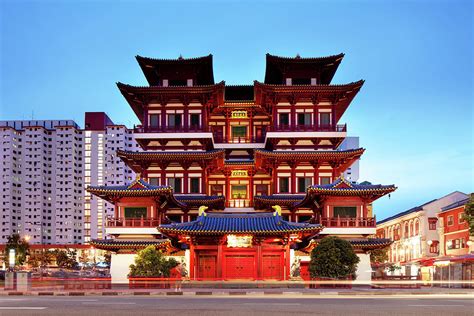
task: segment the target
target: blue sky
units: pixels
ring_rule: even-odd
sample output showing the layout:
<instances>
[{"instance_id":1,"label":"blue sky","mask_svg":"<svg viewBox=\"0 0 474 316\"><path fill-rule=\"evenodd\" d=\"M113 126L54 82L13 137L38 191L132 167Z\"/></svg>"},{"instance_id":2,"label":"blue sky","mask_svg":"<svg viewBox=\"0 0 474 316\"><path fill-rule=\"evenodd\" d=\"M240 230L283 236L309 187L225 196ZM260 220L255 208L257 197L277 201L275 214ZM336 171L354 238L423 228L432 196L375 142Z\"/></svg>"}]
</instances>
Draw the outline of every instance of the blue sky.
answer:
<instances>
[{"instance_id":1,"label":"blue sky","mask_svg":"<svg viewBox=\"0 0 474 316\"><path fill-rule=\"evenodd\" d=\"M399 188L395 193L376 202L375 209L379 219L457 190L473 192L473 7L470 1L240 1L222 3L217 1L165 2L137 1L17 1L2 0L0 6L1 31L0 54L0 119L74 119L83 127L84 111L106 111L114 122L132 125L138 121L114 84L118 81L136 85L145 85L146 81L135 60L136 55L164 58L189 57L213 54L216 81L224 80L229 84L249 84L264 77L265 53L288 56L322 56L342 52L346 55L333 81L341 84L365 78L365 85L341 120L348 123L349 134L361 137L361 146L368 148L361 161L361 181L368 180L374 183L396 184Z\"/></svg>"}]
</instances>

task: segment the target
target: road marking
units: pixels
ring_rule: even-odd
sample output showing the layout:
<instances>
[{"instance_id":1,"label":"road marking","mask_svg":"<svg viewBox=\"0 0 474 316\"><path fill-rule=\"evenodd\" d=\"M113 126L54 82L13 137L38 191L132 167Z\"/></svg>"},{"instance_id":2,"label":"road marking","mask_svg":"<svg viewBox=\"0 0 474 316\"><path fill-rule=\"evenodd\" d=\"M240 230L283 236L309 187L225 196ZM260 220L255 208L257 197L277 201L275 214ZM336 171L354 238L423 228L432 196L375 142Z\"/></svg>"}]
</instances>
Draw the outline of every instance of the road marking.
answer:
<instances>
[{"instance_id":1,"label":"road marking","mask_svg":"<svg viewBox=\"0 0 474 316\"><path fill-rule=\"evenodd\" d=\"M299 303L245 303L242 305L264 305L266 306L271 305L288 306L297 306L302 305Z\"/></svg>"},{"instance_id":2,"label":"road marking","mask_svg":"<svg viewBox=\"0 0 474 316\"><path fill-rule=\"evenodd\" d=\"M0 307L0 310L43 310L47 308L48 307Z\"/></svg>"},{"instance_id":3,"label":"road marking","mask_svg":"<svg viewBox=\"0 0 474 316\"><path fill-rule=\"evenodd\" d=\"M422 304L418 304L416 305L409 305L407 306L420 307L449 307L454 306L452 307L457 306L457 307L461 306L466 306L464 305L459 304L453 305L454 304L446 305L447 304L439 305Z\"/></svg>"},{"instance_id":4,"label":"road marking","mask_svg":"<svg viewBox=\"0 0 474 316\"><path fill-rule=\"evenodd\" d=\"M92 304L109 305L135 305L138 303L132 302L83 302L82 304Z\"/></svg>"}]
</instances>

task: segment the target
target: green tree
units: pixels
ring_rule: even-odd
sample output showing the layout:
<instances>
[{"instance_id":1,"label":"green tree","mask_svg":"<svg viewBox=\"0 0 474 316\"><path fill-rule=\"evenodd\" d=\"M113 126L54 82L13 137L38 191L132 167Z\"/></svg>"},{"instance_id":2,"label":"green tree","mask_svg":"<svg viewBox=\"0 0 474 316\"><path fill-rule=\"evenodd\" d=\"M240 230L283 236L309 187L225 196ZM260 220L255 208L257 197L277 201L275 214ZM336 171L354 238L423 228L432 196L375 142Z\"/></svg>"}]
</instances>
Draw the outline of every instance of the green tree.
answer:
<instances>
[{"instance_id":1,"label":"green tree","mask_svg":"<svg viewBox=\"0 0 474 316\"><path fill-rule=\"evenodd\" d=\"M156 250L154 246L148 246L148 247L138 252L137 256L134 264L130 265L130 270L129 277L170 277L170 270L177 266L178 262L173 258L166 259L161 252Z\"/></svg>"},{"instance_id":2,"label":"green tree","mask_svg":"<svg viewBox=\"0 0 474 316\"><path fill-rule=\"evenodd\" d=\"M471 193L470 196L468 203L466 204L463 217L467 221L469 225L469 232L470 236L474 236L474 193Z\"/></svg>"},{"instance_id":3,"label":"green tree","mask_svg":"<svg viewBox=\"0 0 474 316\"><path fill-rule=\"evenodd\" d=\"M67 249L65 250L56 250L55 253L56 263L60 268L69 269L77 269L78 265L78 263L76 259L78 253L74 250Z\"/></svg>"},{"instance_id":4,"label":"green tree","mask_svg":"<svg viewBox=\"0 0 474 316\"><path fill-rule=\"evenodd\" d=\"M6 262L8 268L9 266L9 255L10 249L15 249L15 259L16 265L23 265L25 262L29 253L29 246L28 242L17 233L14 233L8 237L5 249L4 258L5 263Z\"/></svg>"},{"instance_id":5,"label":"green tree","mask_svg":"<svg viewBox=\"0 0 474 316\"><path fill-rule=\"evenodd\" d=\"M370 260L372 264L377 263L383 263L387 261L388 261L388 247L385 247L387 248L371 250L369 253L370 255Z\"/></svg>"},{"instance_id":6,"label":"green tree","mask_svg":"<svg viewBox=\"0 0 474 316\"><path fill-rule=\"evenodd\" d=\"M112 253L109 252L105 253L103 257L104 257L104 261L107 265L109 268L111 265L111 254Z\"/></svg>"},{"instance_id":7,"label":"green tree","mask_svg":"<svg viewBox=\"0 0 474 316\"><path fill-rule=\"evenodd\" d=\"M32 253L29 255L27 263L34 268L42 267L42 268L47 266L48 265L53 261L54 257L54 255L52 251L46 250L43 249L41 252L37 253Z\"/></svg>"},{"instance_id":8,"label":"green tree","mask_svg":"<svg viewBox=\"0 0 474 316\"><path fill-rule=\"evenodd\" d=\"M357 266L360 260L354 251L351 244L347 241L338 237L331 236L323 238L315 248L311 251L311 259L309 267L309 271L312 278L322 277L329 278L345 278L351 276L355 278Z\"/></svg>"}]
</instances>

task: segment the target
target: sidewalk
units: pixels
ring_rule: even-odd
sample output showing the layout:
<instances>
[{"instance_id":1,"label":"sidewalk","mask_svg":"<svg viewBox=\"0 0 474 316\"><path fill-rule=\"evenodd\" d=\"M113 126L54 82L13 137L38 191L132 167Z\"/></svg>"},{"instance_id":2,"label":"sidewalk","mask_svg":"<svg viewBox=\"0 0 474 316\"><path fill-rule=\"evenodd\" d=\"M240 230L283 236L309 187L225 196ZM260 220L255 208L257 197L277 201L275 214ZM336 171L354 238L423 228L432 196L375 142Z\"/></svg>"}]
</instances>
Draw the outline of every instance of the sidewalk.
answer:
<instances>
[{"instance_id":1,"label":"sidewalk","mask_svg":"<svg viewBox=\"0 0 474 316\"><path fill-rule=\"evenodd\" d=\"M239 296L243 295L254 296L276 295L289 296L375 296L379 295L383 296L430 295L456 295L471 296L474 300L474 289L433 288L411 289L376 289L359 287L351 289L290 289L286 288L282 289L185 289L178 291L171 289L146 289L92 290L70 291L61 290L43 291L38 291L34 289L26 292L0 290L0 296L141 296L166 296Z\"/></svg>"}]
</instances>

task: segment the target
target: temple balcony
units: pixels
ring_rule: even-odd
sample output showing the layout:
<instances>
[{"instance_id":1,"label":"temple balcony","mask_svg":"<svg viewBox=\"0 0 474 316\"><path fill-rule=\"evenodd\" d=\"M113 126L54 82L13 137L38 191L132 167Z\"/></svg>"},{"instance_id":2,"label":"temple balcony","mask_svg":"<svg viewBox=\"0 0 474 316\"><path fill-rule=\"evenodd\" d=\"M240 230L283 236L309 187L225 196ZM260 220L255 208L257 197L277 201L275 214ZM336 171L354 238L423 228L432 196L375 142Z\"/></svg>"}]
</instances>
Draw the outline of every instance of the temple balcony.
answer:
<instances>
[{"instance_id":1,"label":"temple balcony","mask_svg":"<svg viewBox=\"0 0 474 316\"><path fill-rule=\"evenodd\" d=\"M150 235L155 235L159 234L157 227L161 224L161 220L154 218L121 218L107 217L105 222L106 226L106 234L115 235L120 235L122 234L127 235L131 234L136 235L143 234Z\"/></svg>"},{"instance_id":2,"label":"temple balcony","mask_svg":"<svg viewBox=\"0 0 474 316\"><path fill-rule=\"evenodd\" d=\"M146 127L142 126L138 126L134 127L134 133L179 133L196 132L194 133L208 132L208 128L207 126L197 125L192 125L188 126L148 126Z\"/></svg>"},{"instance_id":3,"label":"temple balcony","mask_svg":"<svg viewBox=\"0 0 474 316\"><path fill-rule=\"evenodd\" d=\"M325 227L322 232L322 234L352 234L371 235L376 233L376 221L375 217L359 217L355 218L335 217L324 218L324 217L320 219L320 224Z\"/></svg>"},{"instance_id":4,"label":"temple balcony","mask_svg":"<svg viewBox=\"0 0 474 316\"><path fill-rule=\"evenodd\" d=\"M265 136L255 136L249 137L251 136L239 137L227 137L220 135L214 134L213 137L214 144L214 148L219 149L231 149L235 148L244 149L261 148L265 148Z\"/></svg>"},{"instance_id":5,"label":"temple balcony","mask_svg":"<svg viewBox=\"0 0 474 316\"><path fill-rule=\"evenodd\" d=\"M291 125L279 124L280 125L275 125L271 128L270 132L347 132L347 124L327 125L298 125L300 124L295 125Z\"/></svg>"}]
</instances>

